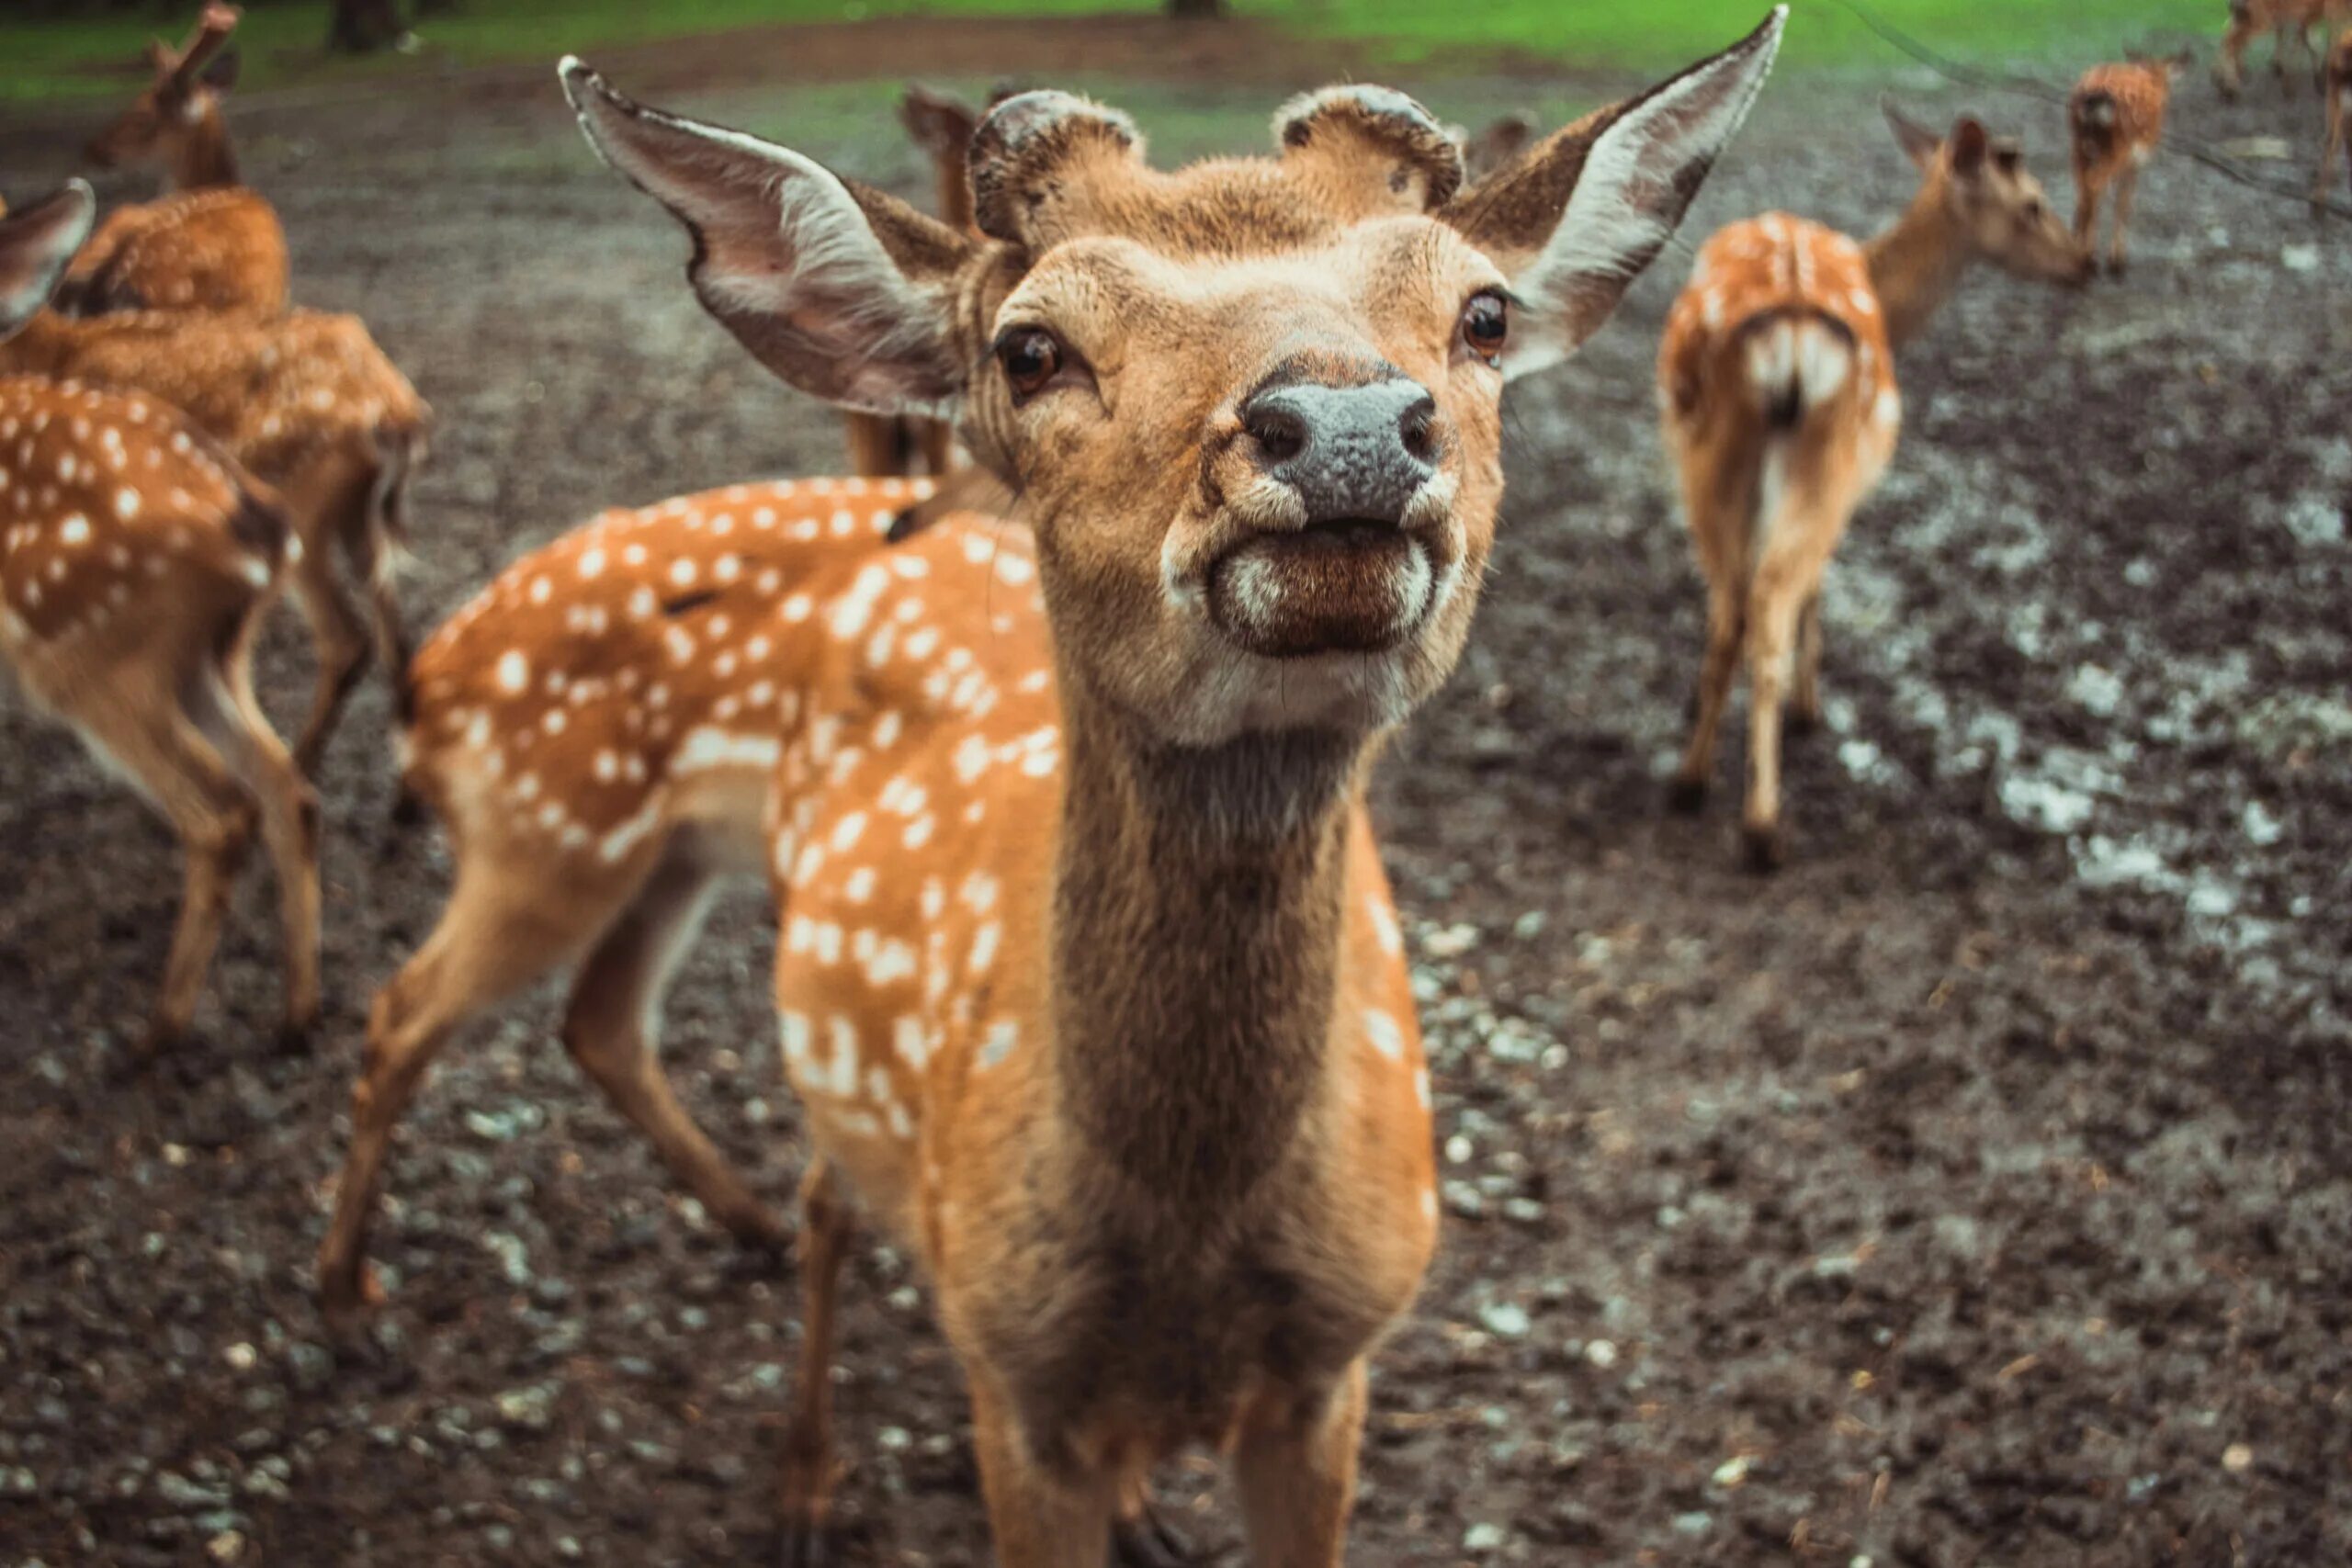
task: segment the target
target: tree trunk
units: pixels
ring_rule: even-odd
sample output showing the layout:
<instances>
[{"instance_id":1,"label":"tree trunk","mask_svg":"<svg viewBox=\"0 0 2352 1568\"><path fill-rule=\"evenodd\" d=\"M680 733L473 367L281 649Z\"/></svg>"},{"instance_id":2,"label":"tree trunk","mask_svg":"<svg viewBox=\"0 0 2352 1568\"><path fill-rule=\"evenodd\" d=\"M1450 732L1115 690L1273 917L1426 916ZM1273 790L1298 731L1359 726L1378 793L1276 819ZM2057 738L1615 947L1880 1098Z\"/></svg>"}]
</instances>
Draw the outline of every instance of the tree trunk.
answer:
<instances>
[{"instance_id":1,"label":"tree trunk","mask_svg":"<svg viewBox=\"0 0 2352 1568\"><path fill-rule=\"evenodd\" d=\"M334 0L327 43L330 51L360 53L371 52L392 45L403 33L396 0Z\"/></svg>"}]
</instances>

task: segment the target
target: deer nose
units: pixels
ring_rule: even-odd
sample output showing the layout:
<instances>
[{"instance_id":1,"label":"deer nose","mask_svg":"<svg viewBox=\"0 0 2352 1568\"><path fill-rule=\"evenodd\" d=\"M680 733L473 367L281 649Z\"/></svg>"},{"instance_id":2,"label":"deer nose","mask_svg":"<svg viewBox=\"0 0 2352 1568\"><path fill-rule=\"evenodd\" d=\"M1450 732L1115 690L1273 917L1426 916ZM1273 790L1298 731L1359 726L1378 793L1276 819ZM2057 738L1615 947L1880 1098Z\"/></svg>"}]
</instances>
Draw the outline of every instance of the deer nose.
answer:
<instances>
[{"instance_id":1,"label":"deer nose","mask_svg":"<svg viewBox=\"0 0 2352 1568\"><path fill-rule=\"evenodd\" d=\"M1439 444L1434 400L1423 387L1408 378L1393 377L1364 385L1342 387L1296 380L1261 388L1238 411L1242 428L1258 447L1258 459L1266 476L1294 489L1304 504L1308 525L1351 519L1400 525L1414 496L1434 474Z\"/></svg>"}]
</instances>

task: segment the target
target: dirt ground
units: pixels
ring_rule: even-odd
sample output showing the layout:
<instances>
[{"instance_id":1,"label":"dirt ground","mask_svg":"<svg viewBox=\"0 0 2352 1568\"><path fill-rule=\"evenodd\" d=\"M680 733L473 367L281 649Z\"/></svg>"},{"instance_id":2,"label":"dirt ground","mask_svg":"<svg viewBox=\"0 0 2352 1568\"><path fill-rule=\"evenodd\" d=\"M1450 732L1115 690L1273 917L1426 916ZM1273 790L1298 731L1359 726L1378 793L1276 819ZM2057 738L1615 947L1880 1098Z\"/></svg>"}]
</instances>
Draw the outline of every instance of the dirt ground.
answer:
<instances>
[{"instance_id":1,"label":"dirt ground","mask_svg":"<svg viewBox=\"0 0 2352 1568\"><path fill-rule=\"evenodd\" d=\"M1507 526L1465 668L1384 767L1378 801L1435 1056L1448 1231L1419 1310L1379 1358L1353 1563L2323 1564L2352 1551L2352 225L2324 237L2301 209L2168 162L2148 177L2133 275L2075 297L1980 276L1904 365L1909 427L1894 474L1841 552L1827 598L1831 728L1792 759L1795 863L1769 882L1737 868L1733 779L1695 822L1660 804L1699 651L1700 596L1657 456L1649 359L1689 250L1669 255L1577 366L1513 389ZM123 1070L177 891L166 835L61 731L0 702L0 1564L739 1562L772 1555L776 1441L797 1333L789 1263L741 1254L694 1211L556 1047L545 993L454 1047L405 1126L377 1248L393 1292L370 1347L333 1349L308 1295L368 996L430 928L448 872L436 835L393 829L387 705L368 688L326 768L329 1018L311 1055L273 1052L277 960L262 879L243 888L198 1039L147 1074ZM436 619L508 558L603 505L841 463L831 418L773 384L688 299L679 235L579 145L547 77L490 73L395 97L247 107L247 171L284 209L305 302L361 310L439 411L408 599ZM1172 43L1146 27L938 29L896 22L883 39L788 34L607 62L619 82L772 133L916 197L929 187L858 60L959 82L1078 78L1135 108L1166 153L1255 144L1277 95L1348 68L1294 50ZM851 1564L985 1563L963 1393L907 1262L869 1248L853 1268L840 1383ZM771 938L751 891L716 926L673 996L667 1060L702 1122L781 1205L806 1155L763 998ZM1706 191L1691 231L1772 205L1868 228L1909 190L1868 82L1783 78ZM2200 138L2294 137L2296 184L2315 114L2263 82L2233 110L2187 83L2176 124ZM1588 90L1510 74L1402 82L1456 117ZM1233 1516L1203 1465L1165 1476L1162 1495L1204 1549L1238 1560ZM67 173L70 123L0 126L10 197ZM2056 111L2018 99L1979 106L2018 131L2064 202ZM271 640L265 692L290 720L310 670L290 620ZM1895 84L1923 117L1962 100L1916 80Z\"/></svg>"}]
</instances>

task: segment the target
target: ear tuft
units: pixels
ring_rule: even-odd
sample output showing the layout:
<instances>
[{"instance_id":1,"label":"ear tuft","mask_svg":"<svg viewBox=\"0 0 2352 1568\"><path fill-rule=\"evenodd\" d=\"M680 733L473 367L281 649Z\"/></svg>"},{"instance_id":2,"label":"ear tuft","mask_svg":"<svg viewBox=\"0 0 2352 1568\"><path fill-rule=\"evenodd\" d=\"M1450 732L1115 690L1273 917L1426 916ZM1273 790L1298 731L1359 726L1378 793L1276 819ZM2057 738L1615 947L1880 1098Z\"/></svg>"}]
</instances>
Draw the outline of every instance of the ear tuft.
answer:
<instances>
[{"instance_id":1,"label":"ear tuft","mask_svg":"<svg viewBox=\"0 0 2352 1568\"><path fill-rule=\"evenodd\" d=\"M1973 117L1962 116L1955 123L1950 138L1952 165L1956 173L1972 176L1981 172L1991 150L1991 140L1984 125Z\"/></svg>"},{"instance_id":2,"label":"ear tuft","mask_svg":"<svg viewBox=\"0 0 2352 1568\"><path fill-rule=\"evenodd\" d=\"M1394 206L1400 197L1412 210L1426 211L1450 201L1464 182L1462 150L1444 126L1419 103L1399 91L1372 84L1330 86L1293 98L1275 113L1273 135L1287 162L1318 166L1325 178L1347 184L1371 183L1377 206Z\"/></svg>"},{"instance_id":3,"label":"ear tuft","mask_svg":"<svg viewBox=\"0 0 2352 1568\"><path fill-rule=\"evenodd\" d=\"M983 233L1035 251L1052 242L1051 187L1064 172L1098 160L1140 164L1145 148L1142 136L1127 115L1066 92L1046 89L1018 93L992 106L973 134L968 153L975 197L975 221Z\"/></svg>"}]
</instances>

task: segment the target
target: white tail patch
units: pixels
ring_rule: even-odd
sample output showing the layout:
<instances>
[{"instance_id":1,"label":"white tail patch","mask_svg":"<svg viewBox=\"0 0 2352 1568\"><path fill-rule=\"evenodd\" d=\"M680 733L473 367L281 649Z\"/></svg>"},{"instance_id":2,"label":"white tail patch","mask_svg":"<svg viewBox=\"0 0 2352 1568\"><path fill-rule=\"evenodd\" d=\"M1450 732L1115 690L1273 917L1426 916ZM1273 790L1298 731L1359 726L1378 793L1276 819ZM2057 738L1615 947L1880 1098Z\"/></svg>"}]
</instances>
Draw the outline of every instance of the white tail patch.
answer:
<instances>
[{"instance_id":1,"label":"white tail patch","mask_svg":"<svg viewBox=\"0 0 2352 1568\"><path fill-rule=\"evenodd\" d=\"M1780 317L1754 330L1747 339L1747 366L1749 383L1760 410L1782 427L1792 427L1810 412L1835 399L1852 374L1854 351L1850 339L1830 323L1815 317Z\"/></svg>"}]
</instances>

